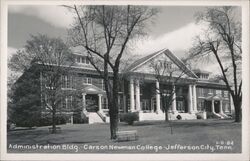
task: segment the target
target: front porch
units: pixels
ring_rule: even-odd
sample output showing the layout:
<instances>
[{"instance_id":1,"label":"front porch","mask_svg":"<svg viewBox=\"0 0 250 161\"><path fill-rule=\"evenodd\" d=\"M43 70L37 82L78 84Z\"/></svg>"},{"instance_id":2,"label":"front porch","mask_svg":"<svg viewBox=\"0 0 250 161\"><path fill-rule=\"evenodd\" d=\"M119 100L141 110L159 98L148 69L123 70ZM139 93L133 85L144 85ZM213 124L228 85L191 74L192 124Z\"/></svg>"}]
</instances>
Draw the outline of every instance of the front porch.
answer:
<instances>
[{"instance_id":1,"label":"front porch","mask_svg":"<svg viewBox=\"0 0 250 161\"><path fill-rule=\"evenodd\" d=\"M196 85L193 83L186 83L178 84L173 86L166 84L161 84L156 80L152 80L145 82L140 82L140 80L135 78L130 78L127 88L128 88L127 95L127 102L126 104L128 112L139 112L139 120L165 120L165 110L162 104L162 97L167 96L169 93L171 88L173 88L172 92L172 100L169 107L168 112L168 118L171 120L176 120L178 115L180 115L182 119L196 119L197 108L196 89Z\"/></svg>"}]
</instances>

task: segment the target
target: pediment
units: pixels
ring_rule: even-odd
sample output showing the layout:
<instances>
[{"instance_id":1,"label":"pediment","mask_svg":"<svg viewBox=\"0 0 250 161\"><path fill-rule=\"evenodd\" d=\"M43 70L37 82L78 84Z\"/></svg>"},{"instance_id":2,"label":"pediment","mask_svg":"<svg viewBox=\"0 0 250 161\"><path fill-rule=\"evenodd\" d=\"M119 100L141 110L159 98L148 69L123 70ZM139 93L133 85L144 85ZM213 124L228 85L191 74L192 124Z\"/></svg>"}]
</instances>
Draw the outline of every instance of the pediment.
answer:
<instances>
[{"instance_id":1,"label":"pediment","mask_svg":"<svg viewBox=\"0 0 250 161\"><path fill-rule=\"evenodd\" d=\"M173 55L168 55L173 53L166 52L162 52L154 56L153 56L147 60L146 60L140 64L132 70L133 72L149 74L154 74L161 73L161 74L158 75L167 76L171 75L169 74L171 73L173 77L180 77L181 75L181 78L195 77L195 75L193 76L191 72L182 62L180 63L181 59L180 61L177 57L173 57ZM160 69L162 69L161 71L159 68L155 67L157 63L167 63L167 66L163 65L166 66ZM163 72L163 68L164 68L164 72ZM162 73L165 73L166 74L162 74ZM169 63L169 67L168 65Z\"/></svg>"}]
</instances>

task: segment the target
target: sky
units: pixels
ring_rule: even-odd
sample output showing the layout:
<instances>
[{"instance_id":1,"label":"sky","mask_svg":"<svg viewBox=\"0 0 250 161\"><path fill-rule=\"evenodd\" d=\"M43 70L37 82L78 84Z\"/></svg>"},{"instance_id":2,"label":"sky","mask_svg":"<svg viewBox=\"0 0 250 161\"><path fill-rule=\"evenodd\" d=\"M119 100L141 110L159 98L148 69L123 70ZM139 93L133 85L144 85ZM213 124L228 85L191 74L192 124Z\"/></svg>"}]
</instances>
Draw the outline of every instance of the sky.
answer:
<instances>
[{"instance_id":1,"label":"sky","mask_svg":"<svg viewBox=\"0 0 250 161\"><path fill-rule=\"evenodd\" d=\"M164 6L158 7L160 10L159 14L156 16L153 24L147 26L148 31L148 35L143 39L135 41L134 48L134 54L149 54L155 51L157 51L163 48L167 48L180 58L185 57L188 50L192 45L192 41L195 36L201 32L203 26L195 24L195 19L194 14L199 11L202 11L206 8L197 6ZM42 34L46 34L52 37L60 37L66 40L67 34L67 30L73 22L73 15L65 8L61 6L45 6L39 5L40 6L29 5L27 6L23 5L9 5L8 10L8 54L11 55L17 50L22 48L30 37L30 35Z\"/></svg>"}]
</instances>

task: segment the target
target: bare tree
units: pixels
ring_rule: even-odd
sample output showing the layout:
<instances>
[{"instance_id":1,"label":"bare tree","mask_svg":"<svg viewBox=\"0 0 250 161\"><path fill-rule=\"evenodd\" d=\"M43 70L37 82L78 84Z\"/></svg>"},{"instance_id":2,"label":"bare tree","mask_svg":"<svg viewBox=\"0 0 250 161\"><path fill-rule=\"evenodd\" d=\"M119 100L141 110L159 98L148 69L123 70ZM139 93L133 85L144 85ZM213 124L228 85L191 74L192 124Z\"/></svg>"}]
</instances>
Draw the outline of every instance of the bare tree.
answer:
<instances>
[{"instance_id":1,"label":"bare tree","mask_svg":"<svg viewBox=\"0 0 250 161\"><path fill-rule=\"evenodd\" d=\"M219 7L209 8L203 13L197 14L197 18L198 22L205 22L209 28L204 32L205 33L197 38L194 45L190 50L190 59L198 57L205 57L211 55L217 62L220 68L222 79L225 83L232 97L235 109L235 122L241 122L241 116L242 94L242 83L241 72L239 72L241 64L241 57L242 53L241 42L241 18L240 12L238 7L225 6L227 7Z\"/></svg>"},{"instance_id":2,"label":"bare tree","mask_svg":"<svg viewBox=\"0 0 250 161\"><path fill-rule=\"evenodd\" d=\"M12 70L21 71L34 77L28 78L24 82L28 81L30 86L36 86L39 81L38 87L36 92L40 92L39 99L40 103L42 100L42 105L46 106L46 108L52 115L52 133L56 133L56 113L60 111L61 103L62 98L64 94L62 91L62 87L63 81L62 77L67 75L70 71L70 67L73 62L72 55L68 47L64 43L61 39L55 38L50 38L45 35L40 35L36 36L31 36L31 39L27 41L24 50L20 50L15 54L13 56L10 61L9 66ZM28 94L28 92L23 92L24 94ZM23 79L26 75L22 75ZM24 95L19 97L25 97ZM35 80L28 80L33 79Z\"/></svg>"},{"instance_id":3,"label":"bare tree","mask_svg":"<svg viewBox=\"0 0 250 161\"><path fill-rule=\"evenodd\" d=\"M175 86L181 79L183 75L184 77L185 71L181 71L176 67L174 67L172 62L171 62L167 59L162 59L160 60L152 60L150 63L150 67L153 69L155 77L158 82L163 85L168 85L169 87L167 90L166 87L161 87L159 84L159 87L156 87L156 93L157 91L159 95L160 93L162 107L165 113L165 121L169 121L168 115L168 111L174 100L176 100L175 91L177 90Z\"/></svg>"},{"instance_id":4,"label":"bare tree","mask_svg":"<svg viewBox=\"0 0 250 161\"><path fill-rule=\"evenodd\" d=\"M142 6L75 6L66 6L74 12L76 16L76 20L72 27L69 31L70 39L73 45L77 46L79 45L85 48L88 58L90 62L99 73L104 80L105 88L107 96L109 109L110 119L110 123L111 139L116 139L116 133L118 129L118 93L119 69L122 57L127 48L128 41L136 36L144 34L144 31L147 20L154 16L156 13L156 9L154 9ZM111 71L112 72L112 76L108 73Z\"/></svg>"}]
</instances>

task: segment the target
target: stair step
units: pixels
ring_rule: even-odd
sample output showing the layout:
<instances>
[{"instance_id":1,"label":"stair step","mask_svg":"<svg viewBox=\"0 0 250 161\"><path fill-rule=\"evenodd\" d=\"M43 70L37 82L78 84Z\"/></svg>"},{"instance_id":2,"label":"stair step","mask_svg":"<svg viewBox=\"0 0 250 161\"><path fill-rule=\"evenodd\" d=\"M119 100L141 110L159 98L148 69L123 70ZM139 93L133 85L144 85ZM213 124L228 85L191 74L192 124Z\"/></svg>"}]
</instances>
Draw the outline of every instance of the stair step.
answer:
<instances>
[{"instance_id":1,"label":"stair step","mask_svg":"<svg viewBox=\"0 0 250 161\"><path fill-rule=\"evenodd\" d=\"M95 112L89 112L88 114L89 120L89 124L96 123L103 123L104 122L99 115Z\"/></svg>"}]
</instances>

